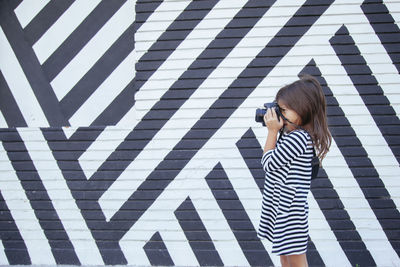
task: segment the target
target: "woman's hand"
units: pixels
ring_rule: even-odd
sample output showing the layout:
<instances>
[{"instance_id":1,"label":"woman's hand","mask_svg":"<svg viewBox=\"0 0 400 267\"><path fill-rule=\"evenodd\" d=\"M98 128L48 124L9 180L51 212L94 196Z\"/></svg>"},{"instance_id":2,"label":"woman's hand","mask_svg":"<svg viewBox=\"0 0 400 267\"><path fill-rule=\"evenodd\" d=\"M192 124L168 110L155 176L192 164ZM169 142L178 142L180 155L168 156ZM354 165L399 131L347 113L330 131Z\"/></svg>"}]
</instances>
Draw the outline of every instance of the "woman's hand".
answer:
<instances>
[{"instance_id":1,"label":"woman's hand","mask_svg":"<svg viewBox=\"0 0 400 267\"><path fill-rule=\"evenodd\" d=\"M276 113L275 109L269 108L264 116L264 121L269 131L273 131L277 133L283 126L284 125L282 117L278 122L278 116Z\"/></svg>"},{"instance_id":2,"label":"woman's hand","mask_svg":"<svg viewBox=\"0 0 400 267\"><path fill-rule=\"evenodd\" d=\"M282 128L284 123L282 117L278 122L278 117L275 110L270 108L269 108L264 116L264 121L268 129L268 133L266 142L264 148L264 153L270 150L275 149L276 145L277 138L277 134L281 128Z\"/></svg>"}]
</instances>

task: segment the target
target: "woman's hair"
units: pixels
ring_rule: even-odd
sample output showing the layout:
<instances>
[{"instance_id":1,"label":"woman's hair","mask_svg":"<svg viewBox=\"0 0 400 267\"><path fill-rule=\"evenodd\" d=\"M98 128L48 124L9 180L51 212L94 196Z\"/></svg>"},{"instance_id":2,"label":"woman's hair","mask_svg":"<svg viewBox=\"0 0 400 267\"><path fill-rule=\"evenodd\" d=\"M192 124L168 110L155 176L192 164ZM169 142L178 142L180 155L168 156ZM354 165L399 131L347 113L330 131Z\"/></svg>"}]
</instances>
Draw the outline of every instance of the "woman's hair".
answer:
<instances>
[{"instance_id":1,"label":"woman's hair","mask_svg":"<svg viewBox=\"0 0 400 267\"><path fill-rule=\"evenodd\" d=\"M276 96L276 101L281 101L289 108L295 111L301 117L301 125L311 136L319 158L321 161L326 155L329 150L332 138L327 124L326 107L326 102L324 93L317 79L309 75L303 75L300 79L280 89Z\"/></svg>"}]
</instances>

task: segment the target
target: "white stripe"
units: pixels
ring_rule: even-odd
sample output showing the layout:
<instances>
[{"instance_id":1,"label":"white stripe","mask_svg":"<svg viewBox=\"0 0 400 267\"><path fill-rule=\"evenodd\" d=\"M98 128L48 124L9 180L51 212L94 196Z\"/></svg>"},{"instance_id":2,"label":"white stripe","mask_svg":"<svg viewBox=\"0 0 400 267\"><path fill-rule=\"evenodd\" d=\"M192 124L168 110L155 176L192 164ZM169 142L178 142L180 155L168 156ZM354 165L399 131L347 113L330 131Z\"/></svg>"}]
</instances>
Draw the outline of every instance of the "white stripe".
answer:
<instances>
[{"instance_id":1,"label":"white stripe","mask_svg":"<svg viewBox=\"0 0 400 267\"><path fill-rule=\"evenodd\" d=\"M249 266L249 264L228 223L209 187L206 182L205 178L212 169L217 164L217 160L208 161L207 168L198 168L199 164L204 164L204 159L189 161L188 166L183 169L174 180L178 180L187 179L188 186L192 185L192 189L188 190L193 204L201 219L221 259L225 266Z\"/></svg>"},{"instance_id":2,"label":"white stripe","mask_svg":"<svg viewBox=\"0 0 400 267\"><path fill-rule=\"evenodd\" d=\"M397 178L400 171L399 165L396 159L383 136L372 117L369 111L365 105L358 92L347 75L338 58L331 63L336 62L337 70L340 74L341 80L341 85L345 85L346 89L346 94L342 94L341 89L337 93L336 88L335 81L330 82L332 75L326 73L325 69L326 65L320 65L319 67L336 98L339 103L342 103L341 107L354 130L363 147L367 152L370 159L381 179L396 205L398 210L400 209L400 198L399 194L400 182ZM326 46L326 50L331 50L332 54L334 52L332 46ZM375 151L378 146L381 152L378 156ZM351 95L351 103L348 102ZM316 58L316 63L318 63L318 58Z\"/></svg>"},{"instance_id":3,"label":"white stripe","mask_svg":"<svg viewBox=\"0 0 400 267\"><path fill-rule=\"evenodd\" d=\"M27 124L33 127L38 126L43 127L50 126L35 96L14 52L5 35L2 28L0 30L0 49L1 53L0 60L0 68L18 106Z\"/></svg>"},{"instance_id":4,"label":"white stripe","mask_svg":"<svg viewBox=\"0 0 400 267\"><path fill-rule=\"evenodd\" d=\"M135 49L137 53L137 59L139 60L147 51L151 46L169 26L171 24L164 21L174 21L183 11L191 2L189 1L181 1L177 2L171 1L163 1L151 15L147 18L146 22L142 24L135 34L135 40L137 40L135 44ZM157 29L157 31L154 31L151 26L153 21L158 21L163 20L164 22Z\"/></svg>"},{"instance_id":5,"label":"white stripe","mask_svg":"<svg viewBox=\"0 0 400 267\"><path fill-rule=\"evenodd\" d=\"M210 140L205 146L194 158L200 158L207 157L207 153L211 153L215 155L214 143L219 141L218 136L230 136L231 144L232 149L226 149L221 153L216 154L220 157L221 166L222 165L236 193L251 221L256 232L259 226L261 213L262 194L257 184L253 178L251 173L239 152L235 144L245 132L235 130L235 136L232 138L229 133L231 130L228 126L236 123L234 117L228 121L230 122L219 129L217 137ZM275 266L279 266L280 262L279 257L275 257L271 255L272 245L268 240L261 240L261 242L269 254L270 258ZM239 108L241 114L244 110Z\"/></svg>"},{"instance_id":6,"label":"white stripe","mask_svg":"<svg viewBox=\"0 0 400 267\"><path fill-rule=\"evenodd\" d=\"M32 264L56 264L47 239L37 219L23 188L8 158L5 150L2 144L0 146L0 173L2 177L0 180L0 190L8 207L27 248Z\"/></svg>"},{"instance_id":7,"label":"white stripe","mask_svg":"<svg viewBox=\"0 0 400 267\"><path fill-rule=\"evenodd\" d=\"M57 213L74 247L76 253L79 259L82 264L98 264L103 265L104 263L95 242L75 201L61 172L43 135L39 129L30 129L20 128L18 131L26 147L34 165L39 175ZM60 195L66 196L64 202L53 201L61 196ZM67 204L68 209L64 208Z\"/></svg>"},{"instance_id":8,"label":"white stripe","mask_svg":"<svg viewBox=\"0 0 400 267\"><path fill-rule=\"evenodd\" d=\"M119 127L111 126L106 127L98 137L95 142L93 142L87 150L80 156L79 161L81 167L84 172L87 179L89 179L94 174L104 161L104 160L108 158L115 149L127 135L131 132L134 127L134 120L132 123L132 128L123 128Z\"/></svg>"},{"instance_id":9,"label":"white stripe","mask_svg":"<svg viewBox=\"0 0 400 267\"><path fill-rule=\"evenodd\" d=\"M23 0L14 11L23 29L24 28L25 28L36 15L47 5L50 0L43 0L39 1L35 0Z\"/></svg>"},{"instance_id":10,"label":"white stripe","mask_svg":"<svg viewBox=\"0 0 400 267\"><path fill-rule=\"evenodd\" d=\"M182 184L175 185L171 183L151 206L122 238L120 241L121 248L129 264L149 266L148 259L142 251L144 245L151 237L155 232L159 231L164 243L166 246L171 257L176 265L185 266L199 266L196 258L188 242L178 242L186 239L182 232L181 228L177 222L174 212L187 197L187 191L178 189ZM179 247L174 246L172 242L177 242ZM177 249L179 251L172 251Z\"/></svg>"},{"instance_id":11,"label":"white stripe","mask_svg":"<svg viewBox=\"0 0 400 267\"><path fill-rule=\"evenodd\" d=\"M100 2L100 0L93 0L89 1L85 0L76 0L62 15L45 33L33 46L33 50L34 50L40 63L45 62L64 41L79 25L90 13Z\"/></svg>"},{"instance_id":12,"label":"white stripe","mask_svg":"<svg viewBox=\"0 0 400 267\"><path fill-rule=\"evenodd\" d=\"M372 73L378 82L378 84L384 92L399 118L400 115L400 102L395 100L394 95L398 95L398 84L400 84L400 76L397 69L386 51L377 35L376 35L374 30L365 16L360 18L360 22L364 24L364 34L357 34L357 25L351 24L347 25L350 34L361 53ZM370 52L368 46L362 45L364 39L368 40L369 44L373 43L373 53ZM377 54L381 61L385 62L385 64L373 64L374 61ZM360 6L355 6L354 10L362 11ZM370 114L368 112L363 114Z\"/></svg>"},{"instance_id":13,"label":"white stripe","mask_svg":"<svg viewBox=\"0 0 400 267\"><path fill-rule=\"evenodd\" d=\"M194 253L188 242L186 237L176 218L169 220L168 224L175 229L171 231L165 231L159 232L169 253L172 260L176 266L200 266L199 262L198 262Z\"/></svg>"},{"instance_id":14,"label":"white stripe","mask_svg":"<svg viewBox=\"0 0 400 267\"><path fill-rule=\"evenodd\" d=\"M8 126L6 121L4 117L2 112L0 110L0 128L7 128Z\"/></svg>"},{"instance_id":15,"label":"white stripe","mask_svg":"<svg viewBox=\"0 0 400 267\"><path fill-rule=\"evenodd\" d=\"M4 247L2 242L0 240L0 265L9 265L9 263L7 257L5 253Z\"/></svg>"},{"instance_id":16,"label":"white stripe","mask_svg":"<svg viewBox=\"0 0 400 267\"><path fill-rule=\"evenodd\" d=\"M90 125L108 106L123 90L131 81L134 74L133 72L134 60L134 52L133 50L107 78L80 107L72 116L69 121L73 126Z\"/></svg>"},{"instance_id":17,"label":"white stripe","mask_svg":"<svg viewBox=\"0 0 400 267\"><path fill-rule=\"evenodd\" d=\"M98 32L55 78L51 83L58 99L61 100L72 88L87 72L106 51L134 21L132 14L133 4L133 0L128 0Z\"/></svg>"},{"instance_id":18,"label":"white stripe","mask_svg":"<svg viewBox=\"0 0 400 267\"><path fill-rule=\"evenodd\" d=\"M399 26L400 22L400 2L397 1L385 0L383 1L387 8L390 14L393 18L394 19L396 24Z\"/></svg>"},{"instance_id":19,"label":"white stripe","mask_svg":"<svg viewBox=\"0 0 400 267\"><path fill-rule=\"evenodd\" d=\"M313 195L309 194L308 200L310 209L309 216L309 233L310 237L323 261L326 266L339 266L348 267L352 266L339 243L331 228L326 220L315 199Z\"/></svg>"},{"instance_id":20,"label":"white stripe","mask_svg":"<svg viewBox=\"0 0 400 267\"><path fill-rule=\"evenodd\" d=\"M392 266L393 262L399 262L400 259L389 242L382 228L360 188L348 167L335 142L333 142L328 155L324 160L324 168L338 195L350 217L362 239L366 247L369 251L376 262L377 266Z\"/></svg>"}]
</instances>

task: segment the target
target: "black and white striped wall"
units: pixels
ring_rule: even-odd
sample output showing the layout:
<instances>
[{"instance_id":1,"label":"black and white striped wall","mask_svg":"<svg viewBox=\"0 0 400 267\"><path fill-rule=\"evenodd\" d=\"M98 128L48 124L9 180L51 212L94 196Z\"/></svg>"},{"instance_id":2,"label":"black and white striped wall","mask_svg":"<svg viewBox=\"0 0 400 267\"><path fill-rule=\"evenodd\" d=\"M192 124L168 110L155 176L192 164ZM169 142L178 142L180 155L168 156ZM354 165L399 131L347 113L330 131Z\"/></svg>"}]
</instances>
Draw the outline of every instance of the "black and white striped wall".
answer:
<instances>
[{"instance_id":1,"label":"black and white striped wall","mask_svg":"<svg viewBox=\"0 0 400 267\"><path fill-rule=\"evenodd\" d=\"M315 75L322 84L328 103L329 124L334 142L309 195L310 215L310 242L307 256L310 266L400 266L400 16L400 0L346 0L164 0L0 0L0 265L32 264L201 266L279 266L279 258L270 254L270 244L257 239L256 234L259 219L264 175L260 167L261 147L268 131L254 120L255 109L272 100L280 87L295 80L301 72Z\"/></svg>"}]
</instances>

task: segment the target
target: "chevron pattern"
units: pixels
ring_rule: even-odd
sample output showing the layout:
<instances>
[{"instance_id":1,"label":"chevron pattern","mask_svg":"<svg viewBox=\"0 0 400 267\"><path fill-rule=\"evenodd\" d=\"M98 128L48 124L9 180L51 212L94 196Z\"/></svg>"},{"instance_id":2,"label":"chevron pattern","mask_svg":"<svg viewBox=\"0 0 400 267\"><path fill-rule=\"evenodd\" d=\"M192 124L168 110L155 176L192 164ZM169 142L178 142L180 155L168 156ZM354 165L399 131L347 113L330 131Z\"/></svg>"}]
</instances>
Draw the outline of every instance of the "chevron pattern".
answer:
<instances>
[{"instance_id":1,"label":"chevron pattern","mask_svg":"<svg viewBox=\"0 0 400 267\"><path fill-rule=\"evenodd\" d=\"M319 79L327 98L329 126L333 136L333 144L309 194L310 216L310 240L307 254L309 266L400 266L400 183L398 177L400 170L400 110L399 85L400 1L350 0L325 1L253 0L170 0L160 1L106 0L20 1L2 0L0 6L0 213L0 265L35 264L174 266L280 266L279 258L271 254L270 244L256 238L264 175L259 162L267 131L254 121L254 110L265 102L271 101L280 87L296 79L302 73L312 74Z\"/></svg>"}]
</instances>

